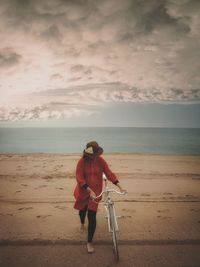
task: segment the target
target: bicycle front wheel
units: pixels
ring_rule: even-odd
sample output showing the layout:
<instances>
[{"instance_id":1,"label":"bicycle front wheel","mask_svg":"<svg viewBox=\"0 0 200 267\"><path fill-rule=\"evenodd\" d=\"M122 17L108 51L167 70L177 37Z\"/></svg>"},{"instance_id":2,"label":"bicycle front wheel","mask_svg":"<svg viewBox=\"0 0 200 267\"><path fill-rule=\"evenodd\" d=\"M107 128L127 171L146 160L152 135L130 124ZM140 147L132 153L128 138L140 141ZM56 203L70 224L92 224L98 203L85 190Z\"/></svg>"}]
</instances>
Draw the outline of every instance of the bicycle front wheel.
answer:
<instances>
[{"instance_id":1,"label":"bicycle front wheel","mask_svg":"<svg viewBox=\"0 0 200 267\"><path fill-rule=\"evenodd\" d=\"M114 249L114 253L116 261L120 260L119 259L118 243L117 239L116 228L115 218L114 209L113 205L110 205L109 208L110 224L110 226L112 234L113 245Z\"/></svg>"}]
</instances>

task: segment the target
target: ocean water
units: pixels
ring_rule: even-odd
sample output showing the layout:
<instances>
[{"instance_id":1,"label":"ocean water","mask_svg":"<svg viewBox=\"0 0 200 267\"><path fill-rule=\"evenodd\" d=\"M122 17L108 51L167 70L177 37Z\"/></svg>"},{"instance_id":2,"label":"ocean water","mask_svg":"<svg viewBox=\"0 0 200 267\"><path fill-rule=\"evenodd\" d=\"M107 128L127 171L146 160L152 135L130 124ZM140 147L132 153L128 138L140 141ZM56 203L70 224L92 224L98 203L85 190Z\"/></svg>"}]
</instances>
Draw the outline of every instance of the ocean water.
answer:
<instances>
[{"instance_id":1,"label":"ocean water","mask_svg":"<svg viewBox=\"0 0 200 267\"><path fill-rule=\"evenodd\" d=\"M89 127L85 128L0 128L0 153L34 153L38 152L55 153L82 153L86 143L95 139L103 148L106 153L112 152L145 153L177 154L200 154L200 129L160 128L154 128L104 127Z\"/></svg>"}]
</instances>

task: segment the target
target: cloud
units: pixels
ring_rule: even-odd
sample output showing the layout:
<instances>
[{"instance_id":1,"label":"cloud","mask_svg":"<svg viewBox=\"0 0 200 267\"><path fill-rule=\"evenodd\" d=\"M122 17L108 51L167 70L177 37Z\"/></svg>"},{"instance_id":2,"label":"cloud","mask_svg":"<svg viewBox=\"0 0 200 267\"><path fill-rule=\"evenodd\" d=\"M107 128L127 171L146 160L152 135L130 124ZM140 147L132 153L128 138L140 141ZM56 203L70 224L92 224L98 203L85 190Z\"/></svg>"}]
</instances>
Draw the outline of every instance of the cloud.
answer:
<instances>
[{"instance_id":1,"label":"cloud","mask_svg":"<svg viewBox=\"0 0 200 267\"><path fill-rule=\"evenodd\" d=\"M115 75L118 71L119 70L109 69L105 69L98 67L94 65L83 65L79 64L77 65L72 65L70 70L73 76L74 75L75 75L74 80L76 80L84 78L89 80L94 79L95 79L96 76L103 77L105 78L101 80L103 81L107 78L112 77L112 75ZM72 81L72 79L69 80ZM76 76L79 75L78 77Z\"/></svg>"},{"instance_id":2,"label":"cloud","mask_svg":"<svg viewBox=\"0 0 200 267\"><path fill-rule=\"evenodd\" d=\"M42 32L40 36L49 41L49 40L60 41L62 39L62 35L59 30L57 26L55 25L51 25L50 27Z\"/></svg>"},{"instance_id":3,"label":"cloud","mask_svg":"<svg viewBox=\"0 0 200 267\"><path fill-rule=\"evenodd\" d=\"M19 64L22 58L22 56L16 53L9 48L5 48L0 50L0 68L6 68L6 69L17 65Z\"/></svg>"},{"instance_id":4,"label":"cloud","mask_svg":"<svg viewBox=\"0 0 200 267\"><path fill-rule=\"evenodd\" d=\"M129 85L118 82L113 83L88 84L81 86L73 86L66 88L42 91L37 93L31 94L29 97L34 101L39 101L45 103L53 102L60 103L62 105L71 105L84 107L104 105L105 103L112 102L162 102L166 103L173 102L195 102L200 100L200 89L192 89L185 91L181 89L171 88L165 92L158 91L154 88L150 91L147 90L142 92L138 88L129 86Z\"/></svg>"},{"instance_id":5,"label":"cloud","mask_svg":"<svg viewBox=\"0 0 200 267\"><path fill-rule=\"evenodd\" d=\"M80 65L75 65L71 66L71 72L76 72L74 73L79 72L85 72L86 71L87 73L88 67L86 70L86 67L82 65L78 64Z\"/></svg>"},{"instance_id":6,"label":"cloud","mask_svg":"<svg viewBox=\"0 0 200 267\"><path fill-rule=\"evenodd\" d=\"M142 101L151 102L166 101L170 102L179 101L199 101L200 78L199 74L200 70L200 48L199 44L200 36L200 2L196 0L186 0L182 1L170 0L157 1L153 0L104 0L100 1L88 0L26 0L2 0L0 7L1 20L0 25L0 65L2 76L0 83L2 102L7 103L16 95L21 96L49 90L53 92L59 88L71 88L65 97L75 103L75 96L79 99L86 99L82 96L85 92L93 104L99 96L99 101ZM103 91L97 93L97 88ZM117 88L114 84L121 84Z\"/></svg>"},{"instance_id":7,"label":"cloud","mask_svg":"<svg viewBox=\"0 0 200 267\"><path fill-rule=\"evenodd\" d=\"M183 92L181 89L174 89L172 88L166 92L161 92L154 89L141 92L140 90L134 87L131 87L126 84L117 83L94 84L89 84L82 86L47 90L27 95L24 96L23 100L12 104L12 106L5 106L0 107L0 121L35 120L42 120L64 118L70 118L76 116L89 116L94 113L99 112L107 105L124 102L131 103L147 103L151 102L156 103L192 103L200 100L200 89L194 89Z\"/></svg>"},{"instance_id":8,"label":"cloud","mask_svg":"<svg viewBox=\"0 0 200 267\"><path fill-rule=\"evenodd\" d=\"M67 107L67 105L60 103L50 103L46 105L38 105L31 107L26 107L5 108L0 107L0 121L42 121L55 119L76 117L85 116L90 116L93 112L87 110L74 107Z\"/></svg>"},{"instance_id":9,"label":"cloud","mask_svg":"<svg viewBox=\"0 0 200 267\"><path fill-rule=\"evenodd\" d=\"M52 79L50 80L58 80L63 78L63 76L58 73L54 73L56 74L52 74L50 78Z\"/></svg>"}]
</instances>

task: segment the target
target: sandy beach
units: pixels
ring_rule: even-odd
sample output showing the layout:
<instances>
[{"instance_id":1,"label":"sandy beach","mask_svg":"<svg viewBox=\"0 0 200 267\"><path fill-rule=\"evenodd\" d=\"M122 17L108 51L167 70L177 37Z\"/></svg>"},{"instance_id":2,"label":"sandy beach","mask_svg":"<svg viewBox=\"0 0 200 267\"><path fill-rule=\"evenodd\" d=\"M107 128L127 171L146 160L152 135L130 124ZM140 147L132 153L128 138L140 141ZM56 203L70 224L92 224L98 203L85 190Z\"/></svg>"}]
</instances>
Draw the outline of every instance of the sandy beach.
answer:
<instances>
[{"instance_id":1,"label":"sandy beach","mask_svg":"<svg viewBox=\"0 0 200 267\"><path fill-rule=\"evenodd\" d=\"M111 237L108 232L103 203L99 207L97 221L97 228L94 241L96 249L94 255L88 255L85 248L86 233L80 233L77 211L73 209L73 190L76 183L75 178L75 168L80 154L42 154L0 154L0 243L1 247L0 258L0 266L81 266L115 266L111 243ZM175 266L195 267L200 266L200 256L198 252L200 248L200 156L143 154L116 154L104 154L104 156L111 168L117 175L121 183L128 191L128 196L114 196L117 214L121 216L118 221L120 230L118 234L120 254L120 261L116 266L148 266L152 267Z\"/></svg>"}]
</instances>

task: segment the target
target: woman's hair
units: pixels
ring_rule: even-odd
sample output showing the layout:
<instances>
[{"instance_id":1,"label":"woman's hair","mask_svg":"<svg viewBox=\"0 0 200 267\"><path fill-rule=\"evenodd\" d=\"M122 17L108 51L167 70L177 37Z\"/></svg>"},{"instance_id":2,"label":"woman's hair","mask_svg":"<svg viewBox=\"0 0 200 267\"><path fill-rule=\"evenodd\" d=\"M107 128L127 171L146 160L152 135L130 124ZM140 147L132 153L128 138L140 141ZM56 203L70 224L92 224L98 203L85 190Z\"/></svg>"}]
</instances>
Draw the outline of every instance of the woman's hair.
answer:
<instances>
[{"instance_id":1,"label":"woman's hair","mask_svg":"<svg viewBox=\"0 0 200 267\"><path fill-rule=\"evenodd\" d=\"M94 159L96 155L95 154L91 155L84 153L84 150L83 152L83 156L82 156L85 162L86 161L90 161Z\"/></svg>"}]
</instances>

